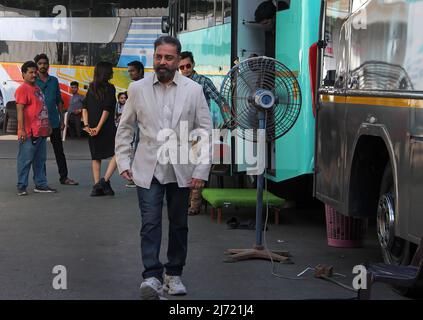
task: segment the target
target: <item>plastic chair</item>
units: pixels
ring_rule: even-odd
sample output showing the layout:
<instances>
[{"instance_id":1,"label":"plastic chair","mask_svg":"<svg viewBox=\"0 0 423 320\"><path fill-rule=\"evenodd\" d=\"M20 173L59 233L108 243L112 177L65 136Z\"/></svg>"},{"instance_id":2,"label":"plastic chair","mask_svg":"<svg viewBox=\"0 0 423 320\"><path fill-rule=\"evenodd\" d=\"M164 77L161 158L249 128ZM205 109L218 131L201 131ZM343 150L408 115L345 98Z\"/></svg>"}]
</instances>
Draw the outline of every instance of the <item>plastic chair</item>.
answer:
<instances>
[{"instance_id":1,"label":"plastic chair","mask_svg":"<svg viewBox=\"0 0 423 320\"><path fill-rule=\"evenodd\" d=\"M416 294L420 294L423 287L423 236L412 260L410 265L406 266L391 265L382 263L371 264L367 266L367 288L358 290L358 299L363 300L369 300L371 296L372 284L375 282L380 282L387 283L394 286L395 290L402 295L408 296L412 296Z\"/></svg>"}]
</instances>

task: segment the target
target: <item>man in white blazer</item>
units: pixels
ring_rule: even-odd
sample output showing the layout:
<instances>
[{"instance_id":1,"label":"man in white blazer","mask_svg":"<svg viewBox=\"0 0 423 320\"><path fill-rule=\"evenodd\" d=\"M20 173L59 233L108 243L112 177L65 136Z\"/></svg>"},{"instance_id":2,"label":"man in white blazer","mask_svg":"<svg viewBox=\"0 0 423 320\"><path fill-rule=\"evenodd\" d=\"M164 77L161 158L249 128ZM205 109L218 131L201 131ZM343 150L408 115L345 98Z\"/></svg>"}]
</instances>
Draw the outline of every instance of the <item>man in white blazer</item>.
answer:
<instances>
[{"instance_id":1,"label":"man in white blazer","mask_svg":"<svg viewBox=\"0 0 423 320\"><path fill-rule=\"evenodd\" d=\"M211 161L208 153L211 147L211 137L212 123L208 106L201 86L177 72L180 57L181 47L179 40L170 36L162 36L156 40L154 55L154 74L147 75L144 79L131 83L128 90L128 97L120 122L116 137L115 148L119 172L124 178L136 182L142 221L141 232L141 254L144 267L141 293L142 299L158 299L164 290L173 295L186 294L186 289L180 279L187 254L187 243L188 227L187 216L190 188L202 188L209 175ZM159 259L162 231L162 210L164 194L166 194L169 224L168 262L163 266ZM200 132L200 139L195 139L202 147L198 157L188 155L192 144L188 135L195 129ZM131 167L131 145L134 130L133 125L136 121L140 131L140 139L136 153ZM165 163L166 158L171 158L171 163Z\"/></svg>"}]
</instances>

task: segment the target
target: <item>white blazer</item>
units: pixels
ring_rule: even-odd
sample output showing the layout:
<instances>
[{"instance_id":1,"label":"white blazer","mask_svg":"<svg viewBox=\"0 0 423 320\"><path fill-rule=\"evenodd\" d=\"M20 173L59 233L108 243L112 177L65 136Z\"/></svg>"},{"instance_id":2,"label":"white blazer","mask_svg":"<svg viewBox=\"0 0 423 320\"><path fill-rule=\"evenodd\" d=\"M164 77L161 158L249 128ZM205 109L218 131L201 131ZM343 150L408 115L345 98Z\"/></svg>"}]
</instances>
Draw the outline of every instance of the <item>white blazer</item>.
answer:
<instances>
[{"instance_id":1,"label":"white blazer","mask_svg":"<svg viewBox=\"0 0 423 320\"><path fill-rule=\"evenodd\" d=\"M147 75L144 79L131 83L128 89L128 96L116 135L115 144L115 151L119 173L131 168L133 175L133 180L137 186L149 189L151 184L158 159L157 155L160 148L165 142L157 141L158 134L161 129L161 121L157 118L160 113L156 110L163 107L157 105L153 89L155 73ZM191 143L184 137L185 142L180 140L180 125L183 120L188 127L188 133L197 128L205 129L209 136L207 148L211 149L211 140L212 122L209 109L201 85L176 72L174 81L177 85L175 104L173 110L171 128L176 133L178 144L178 164L172 164L179 187L188 187L188 181L194 178L207 181L211 165L211 159L205 163L196 164L190 163L182 165L179 161L179 153L188 151L183 146L191 147ZM131 159L132 151L130 145L133 139L134 131L134 123L137 123L140 133L140 140L131 166Z\"/></svg>"}]
</instances>

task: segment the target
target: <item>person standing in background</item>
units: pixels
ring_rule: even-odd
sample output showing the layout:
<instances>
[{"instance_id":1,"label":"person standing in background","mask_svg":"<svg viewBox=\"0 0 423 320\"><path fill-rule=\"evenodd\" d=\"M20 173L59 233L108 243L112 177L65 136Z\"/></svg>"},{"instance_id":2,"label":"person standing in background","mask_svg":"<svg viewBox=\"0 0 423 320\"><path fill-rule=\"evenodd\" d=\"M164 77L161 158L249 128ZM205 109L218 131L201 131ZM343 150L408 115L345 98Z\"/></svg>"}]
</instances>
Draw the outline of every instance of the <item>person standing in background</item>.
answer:
<instances>
[{"instance_id":1,"label":"person standing in background","mask_svg":"<svg viewBox=\"0 0 423 320\"><path fill-rule=\"evenodd\" d=\"M51 134L51 128L49 124L48 111L45 103L43 94L38 86L35 84L37 75L38 68L34 61L26 61L21 68L24 83L18 87L15 93L15 98L17 106L18 136L19 146L19 150L17 158L17 172L18 176L17 191L17 196L23 196L27 195L28 179L30 168L33 168L35 188L33 192L40 193L54 193L57 191L49 187L47 183L46 170L45 164L46 160L46 138Z\"/></svg>"},{"instance_id":2,"label":"person standing in background","mask_svg":"<svg viewBox=\"0 0 423 320\"><path fill-rule=\"evenodd\" d=\"M79 83L76 81L71 81L70 86L72 95L69 107L67 111L68 113L68 126L70 130L70 136L80 138L81 136L81 132L82 110L82 102L85 97L78 93L79 87Z\"/></svg>"},{"instance_id":3,"label":"person standing in background","mask_svg":"<svg viewBox=\"0 0 423 320\"><path fill-rule=\"evenodd\" d=\"M213 117L213 124L215 128L218 127L215 113L211 109L211 99L213 99L219 107L224 123L228 123L231 119L229 106L224 100L211 80L205 76L198 74L195 70L195 61L192 52L185 51L180 54L179 70L182 74L201 85L210 111ZM190 205L188 214L193 216L199 214L202 202L202 197L201 195L202 189L192 189L190 196Z\"/></svg>"},{"instance_id":4,"label":"person standing in background","mask_svg":"<svg viewBox=\"0 0 423 320\"><path fill-rule=\"evenodd\" d=\"M116 89L109 81L113 78L113 69L111 63L102 61L96 64L94 71L94 78L90 85L86 96L83 102L83 116L84 129L89 135L89 144L92 160L92 169L94 184L92 189L91 196L99 196L108 195L112 196L115 194L110 183L110 179L116 169L115 144L116 127L115 124ZM101 173L101 161L110 158L111 158L106 171L104 177L100 179Z\"/></svg>"},{"instance_id":5,"label":"person standing in background","mask_svg":"<svg viewBox=\"0 0 423 320\"><path fill-rule=\"evenodd\" d=\"M128 72L129 76L132 81L136 81L140 80L144 78L144 74L145 72L143 63L139 61L133 61L129 63L128 64ZM137 149L137 144L138 146L140 133L138 126L136 129L134 136L134 139L132 143L133 155L134 156ZM126 187L131 188L136 188L136 185L133 180L129 180L126 185Z\"/></svg>"},{"instance_id":6,"label":"person standing in background","mask_svg":"<svg viewBox=\"0 0 423 320\"><path fill-rule=\"evenodd\" d=\"M63 102L60 91L59 83L57 78L48 74L49 68L49 60L47 55L43 53L36 55L34 60L38 67L38 77L36 80L36 84L42 91L44 95L47 108L50 124L52 128L52 132L50 136L50 140L53 147L60 178L60 183L64 185L78 185L78 183L68 177L68 171L65 154L64 153L61 132L64 128L63 109Z\"/></svg>"},{"instance_id":7,"label":"person standing in background","mask_svg":"<svg viewBox=\"0 0 423 320\"><path fill-rule=\"evenodd\" d=\"M115 112L115 124L117 128L124 108L124 106L128 97L126 92L120 92L118 95Z\"/></svg>"}]
</instances>

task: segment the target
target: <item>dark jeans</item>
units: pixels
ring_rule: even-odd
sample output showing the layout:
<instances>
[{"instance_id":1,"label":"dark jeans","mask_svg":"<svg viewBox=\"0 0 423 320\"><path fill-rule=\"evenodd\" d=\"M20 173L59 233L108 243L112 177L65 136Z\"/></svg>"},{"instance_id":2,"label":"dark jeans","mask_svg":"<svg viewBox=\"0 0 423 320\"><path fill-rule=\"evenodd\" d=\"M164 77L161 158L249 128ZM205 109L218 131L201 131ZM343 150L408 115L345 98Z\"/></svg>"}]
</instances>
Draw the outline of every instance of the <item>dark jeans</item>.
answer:
<instances>
[{"instance_id":1,"label":"dark jeans","mask_svg":"<svg viewBox=\"0 0 423 320\"><path fill-rule=\"evenodd\" d=\"M68 125L69 127L69 133L70 137L74 138L75 137L80 138L81 136L81 117L78 115L72 113L70 114L69 115Z\"/></svg>"},{"instance_id":2,"label":"dark jeans","mask_svg":"<svg viewBox=\"0 0 423 320\"><path fill-rule=\"evenodd\" d=\"M31 166L32 166L34 175L33 176L35 187L48 187L45 168L46 154L46 138L37 138L33 143L31 137L28 137L25 142L19 142L19 150L17 158L17 169L18 179L17 188L20 190L25 190L28 186L28 178Z\"/></svg>"},{"instance_id":3,"label":"dark jeans","mask_svg":"<svg viewBox=\"0 0 423 320\"><path fill-rule=\"evenodd\" d=\"M68 177L68 172L66 160L64 153L60 127L58 128L53 128L52 134L50 136L50 140L53 147L53 148L60 177L60 182L64 182Z\"/></svg>"},{"instance_id":4,"label":"dark jeans","mask_svg":"<svg viewBox=\"0 0 423 320\"><path fill-rule=\"evenodd\" d=\"M165 267L167 275L180 276L186 261L187 251L188 221L187 216L190 188L179 188L177 183L173 183L162 185L154 178L151 185L150 189L137 187L139 203L141 213L142 225L140 234L141 238L141 254L144 267L143 278L155 277L163 282L163 272ZM168 261L164 267L159 259L162 234L162 211L164 195L166 193L169 223L169 234L167 255Z\"/></svg>"}]
</instances>

